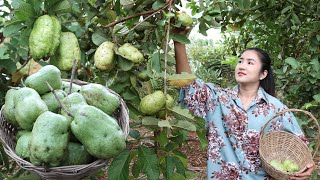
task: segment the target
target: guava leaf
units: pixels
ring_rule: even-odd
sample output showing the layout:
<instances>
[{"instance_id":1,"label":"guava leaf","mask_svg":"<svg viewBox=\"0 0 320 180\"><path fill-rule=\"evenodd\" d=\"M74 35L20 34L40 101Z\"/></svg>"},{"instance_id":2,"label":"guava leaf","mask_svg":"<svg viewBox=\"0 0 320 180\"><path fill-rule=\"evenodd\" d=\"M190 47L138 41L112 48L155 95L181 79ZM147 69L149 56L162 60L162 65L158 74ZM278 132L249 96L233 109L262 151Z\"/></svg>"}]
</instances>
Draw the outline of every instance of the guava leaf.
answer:
<instances>
[{"instance_id":1,"label":"guava leaf","mask_svg":"<svg viewBox=\"0 0 320 180\"><path fill-rule=\"evenodd\" d=\"M173 160L176 166L177 172L181 174L185 177L186 176L185 172L185 168L183 162L177 157L173 157Z\"/></svg>"},{"instance_id":2,"label":"guava leaf","mask_svg":"<svg viewBox=\"0 0 320 180\"><path fill-rule=\"evenodd\" d=\"M158 122L158 126L161 127L163 127L172 128L172 127L169 121L167 120L162 120Z\"/></svg>"},{"instance_id":3,"label":"guava leaf","mask_svg":"<svg viewBox=\"0 0 320 180\"><path fill-rule=\"evenodd\" d=\"M190 40L187 38L188 37L182 34L174 34L172 37L173 40L179 42L183 44L190 44Z\"/></svg>"},{"instance_id":4,"label":"guava leaf","mask_svg":"<svg viewBox=\"0 0 320 180\"><path fill-rule=\"evenodd\" d=\"M118 56L118 63L120 67L123 71L129 71L134 65L134 63L133 62L126 59L121 56Z\"/></svg>"},{"instance_id":5,"label":"guava leaf","mask_svg":"<svg viewBox=\"0 0 320 180\"><path fill-rule=\"evenodd\" d=\"M153 117L147 116L149 117L144 117L142 120L142 124L145 125L151 125L158 126L159 119Z\"/></svg>"},{"instance_id":6,"label":"guava leaf","mask_svg":"<svg viewBox=\"0 0 320 180\"><path fill-rule=\"evenodd\" d=\"M160 8L164 6L166 4L162 1L157 0L152 6L152 9L155 10Z\"/></svg>"},{"instance_id":7,"label":"guava leaf","mask_svg":"<svg viewBox=\"0 0 320 180\"><path fill-rule=\"evenodd\" d=\"M188 121L180 120L179 120L174 124L172 124L172 126L184 129L190 131L196 131L196 126L192 123Z\"/></svg>"},{"instance_id":8,"label":"guava leaf","mask_svg":"<svg viewBox=\"0 0 320 180\"><path fill-rule=\"evenodd\" d=\"M294 69L297 69L299 67L299 63L295 58L289 57L285 59L285 62L290 65L292 65L290 66Z\"/></svg>"},{"instance_id":9,"label":"guava leaf","mask_svg":"<svg viewBox=\"0 0 320 180\"><path fill-rule=\"evenodd\" d=\"M17 8L14 14L17 19L21 20L26 21L34 17L35 15L33 8L30 4L26 3L21 3L18 9Z\"/></svg>"},{"instance_id":10,"label":"guava leaf","mask_svg":"<svg viewBox=\"0 0 320 180\"><path fill-rule=\"evenodd\" d=\"M106 34L103 30L99 29L97 29L92 35L92 42L96 45L98 46L104 42L108 40L106 35L104 34Z\"/></svg>"},{"instance_id":11,"label":"guava leaf","mask_svg":"<svg viewBox=\"0 0 320 180\"><path fill-rule=\"evenodd\" d=\"M150 60L148 61L151 61L151 68L155 70L156 72L160 73L161 71L160 57L160 53L159 52L155 52L152 56Z\"/></svg>"},{"instance_id":12,"label":"guava leaf","mask_svg":"<svg viewBox=\"0 0 320 180\"><path fill-rule=\"evenodd\" d=\"M131 150L127 149L122 152L115 158L113 160L111 164L108 169L108 176L110 179L119 180L128 179L129 175L129 157L130 151Z\"/></svg>"},{"instance_id":13,"label":"guava leaf","mask_svg":"<svg viewBox=\"0 0 320 180\"><path fill-rule=\"evenodd\" d=\"M176 119L181 120L187 120L191 121L194 120L195 117L190 113L188 109L184 108L183 108L180 106L175 106L171 109L169 109L173 114Z\"/></svg>"},{"instance_id":14,"label":"guava leaf","mask_svg":"<svg viewBox=\"0 0 320 180\"><path fill-rule=\"evenodd\" d=\"M319 104L320 102L320 93L315 95L313 97Z\"/></svg>"},{"instance_id":15,"label":"guava leaf","mask_svg":"<svg viewBox=\"0 0 320 180\"><path fill-rule=\"evenodd\" d=\"M148 180L154 180L158 179L160 174L159 161L156 154L153 149L148 148L143 146L140 146L138 150L139 154L138 159L138 161L142 163L142 172L146 174L148 178Z\"/></svg>"},{"instance_id":16,"label":"guava leaf","mask_svg":"<svg viewBox=\"0 0 320 180\"><path fill-rule=\"evenodd\" d=\"M172 156L166 156L165 160L166 170L166 174L165 172L166 178L166 179L170 179L172 176L174 172L174 168L175 166L174 161Z\"/></svg>"},{"instance_id":17,"label":"guava leaf","mask_svg":"<svg viewBox=\"0 0 320 180\"><path fill-rule=\"evenodd\" d=\"M0 60L10 59L9 58L9 56L10 55L6 54L8 48L5 46L1 48L0 49Z\"/></svg>"},{"instance_id":18,"label":"guava leaf","mask_svg":"<svg viewBox=\"0 0 320 180\"><path fill-rule=\"evenodd\" d=\"M316 59L313 59L310 63L315 71L318 72L320 71L320 64L318 60L319 59L314 58Z\"/></svg>"},{"instance_id":19,"label":"guava leaf","mask_svg":"<svg viewBox=\"0 0 320 180\"><path fill-rule=\"evenodd\" d=\"M71 6L68 0L64 0L60 2L59 2L53 6L52 11L53 13L58 14L70 13L72 11Z\"/></svg>"},{"instance_id":20,"label":"guava leaf","mask_svg":"<svg viewBox=\"0 0 320 180\"><path fill-rule=\"evenodd\" d=\"M21 30L24 26L25 25L23 25L19 23L20 24L15 24L9 25L5 27L4 27L3 31L3 35L6 37L10 37Z\"/></svg>"}]
</instances>

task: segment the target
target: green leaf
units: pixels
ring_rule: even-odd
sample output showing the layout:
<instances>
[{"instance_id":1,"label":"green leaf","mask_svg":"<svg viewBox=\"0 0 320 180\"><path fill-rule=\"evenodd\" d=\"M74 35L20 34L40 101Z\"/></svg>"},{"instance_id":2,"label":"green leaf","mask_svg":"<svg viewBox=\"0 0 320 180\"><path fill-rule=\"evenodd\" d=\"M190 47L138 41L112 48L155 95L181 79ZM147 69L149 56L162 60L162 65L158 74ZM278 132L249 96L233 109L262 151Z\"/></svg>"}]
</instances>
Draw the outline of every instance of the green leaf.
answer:
<instances>
[{"instance_id":1,"label":"green leaf","mask_svg":"<svg viewBox=\"0 0 320 180\"><path fill-rule=\"evenodd\" d=\"M242 0L243 2L243 8L245 9L249 9L251 5L251 0Z\"/></svg>"},{"instance_id":2,"label":"green leaf","mask_svg":"<svg viewBox=\"0 0 320 180\"><path fill-rule=\"evenodd\" d=\"M141 138L140 137L140 132L137 130L133 130L131 129L129 133L130 137L134 138L135 139Z\"/></svg>"},{"instance_id":3,"label":"green leaf","mask_svg":"<svg viewBox=\"0 0 320 180\"><path fill-rule=\"evenodd\" d=\"M131 70L134 65L135 64L131 61L126 59L121 56L117 56L118 58L118 64L123 71L127 71Z\"/></svg>"},{"instance_id":4,"label":"green leaf","mask_svg":"<svg viewBox=\"0 0 320 180\"><path fill-rule=\"evenodd\" d=\"M108 40L108 39L105 32L101 29L96 29L94 33L92 35L92 42L96 45L98 46L104 42Z\"/></svg>"},{"instance_id":5,"label":"green leaf","mask_svg":"<svg viewBox=\"0 0 320 180\"><path fill-rule=\"evenodd\" d=\"M55 14L60 14L71 13L72 9L70 4L68 0L64 0L58 3L53 6L52 11Z\"/></svg>"},{"instance_id":6,"label":"green leaf","mask_svg":"<svg viewBox=\"0 0 320 180\"><path fill-rule=\"evenodd\" d=\"M4 27L3 31L3 35L6 37L11 37L11 35L13 35L21 30L24 26L25 25L19 24L13 24L15 25L11 25Z\"/></svg>"},{"instance_id":7,"label":"green leaf","mask_svg":"<svg viewBox=\"0 0 320 180\"><path fill-rule=\"evenodd\" d=\"M124 180L128 179L129 175L129 157L130 151L131 150L127 149L123 151L115 158L114 158L108 170L108 178L114 180Z\"/></svg>"},{"instance_id":8,"label":"green leaf","mask_svg":"<svg viewBox=\"0 0 320 180\"><path fill-rule=\"evenodd\" d=\"M179 42L183 44L190 44L190 40L188 39L186 35L180 34L174 34L172 38L173 40Z\"/></svg>"},{"instance_id":9,"label":"green leaf","mask_svg":"<svg viewBox=\"0 0 320 180\"><path fill-rule=\"evenodd\" d=\"M163 147L167 145L169 141L167 135L166 131L162 131L158 137L158 141L161 147Z\"/></svg>"},{"instance_id":10,"label":"green leaf","mask_svg":"<svg viewBox=\"0 0 320 180\"><path fill-rule=\"evenodd\" d=\"M123 6L126 6L134 4L136 2L133 0L120 0L120 4Z\"/></svg>"},{"instance_id":11,"label":"green leaf","mask_svg":"<svg viewBox=\"0 0 320 180\"><path fill-rule=\"evenodd\" d=\"M152 56L150 60L151 62L151 68L153 69L158 73L162 72L161 71L161 66L160 59L161 61L160 56L160 52L155 52Z\"/></svg>"},{"instance_id":12,"label":"green leaf","mask_svg":"<svg viewBox=\"0 0 320 180\"><path fill-rule=\"evenodd\" d=\"M152 5L152 9L155 10L160 8L164 6L165 5L164 1L158 0Z\"/></svg>"},{"instance_id":13,"label":"green leaf","mask_svg":"<svg viewBox=\"0 0 320 180\"><path fill-rule=\"evenodd\" d=\"M4 46L5 47L1 47L0 50L0 60L2 60L9 59L9 55L7 53L6 55L8 47Z\"/></svg>"},{"instance_id":14,"label":"green leaf","mask_svg":"<svg viewBox=\"0 0 320 180\"><path fill-rule=\"evenodd\" d=\"M9 170L10 164L9 159L7 154L5 152L3 148L3 146L1 143L0 147L0 151L2 159L7 170L8 168Z\"/></svg>"},{"instance_id":15,"label":"green leaf","mask_svg":"<svg viewBox=\"0 0 320 180\"><path fill-rule=\"evenodd\" d=\"M320 93L315 95L313 97L319 104L320 102Z\"/></svg>"},{"instance_id":16,"label":"green leaf","mask_svg":"<svg viewBox=\"0 0 320 180\"><path fill-rule=\"evenodd\" d=\"M17 52L18 52L19 56L23 58L25 60L29 59L28 58L28 50L23 48L19 48Z\"/></svg>"},{"instance_id":17,"label":"green leaf","mask_svg":"<svg viewBox=\"0 0 320 180\"><path fill-rule=\"evenodd\" d=\"M167 120L162 120L158 122L158 126L161 127L171 128L169 129L173 128L172 127L169 121Z\"/></svg>"},{"instance_id":18,"label":"green leaf","mask_svg":"<svg viewBox=\"0 0 320 180\"><path fill-rule=\"evenodd\" d=\"M171 109L170 110L173 114L176 119L181 120L187 120L191 121L194 120L194 117L187 108L183 108L180 106L175 106Z\"/></svg>"},{"instance_id":19,"label":"green leaf","mask_svg":"<svg viewBox=\"0 0 320 180\"><path fill-rule=\"evenodd\" d=\"M133 176L137 178L139 175L141 171L141 163L137 162L133 164L132 168L132 172Z\"/></svg>"},{"instance_id":20,"label":"green leaf","mask_svg":"<svg viewBox=\"0 0 320 180\"><path fill-rule=\"evenodd\" d=\"M158 119L154 117L151 117L147 116L149 117L144 117L142 120L142 124L144 125L148 125L146 126L151 125L158 126L159 119Z\"/></svg>"},{"instance_id":21,"label":"green leaf","mask_svg":"<svg viewBox=\"0 0 320 180\"><path fill-rule=\"evenodd\" d=\"M158 179L160 174L159 161L156 154L153 149L142 146L140 146L138 150L139 151L139 155L138 159L141 163L142 161L142 172L146 174L149 180L156 180Z\"/></svg>"},{"instance_id":22,"label":"green leaf","mask_svg":"<svg viewBox=\"0 0 320 180\"><path fill-rule=\"evenodd\" d=\"M282 8L281 14L285 14L287 11L291 9L291 6L289 6L285 7L283 10Z\"/></svg>"},{"instance_id":23,"label":"green leaf","mask_svg":"<svg viewBox=\"0 0 320 180\"><path fill-rule=\"evenodd\" d=\"M5 60L1 60L0 63L0 67L2 67L8 70L9 73L11 73L15 71L16 71L16 63L13 61L9 59Z\"/></svg>"},{"instance_id":24,"label":"green leaf","mask_svg":"<svg viewBox=\"0 0 320 180\"><path fill-rule=\"evenodd\" d=\"M177 172L181 174L185 177L186 176L185 171L186 173L186 168L184 166L182 162L179 158L175 157L173 157L173 160L176 166L177 170Z\"/></svg>"},{"instance_id":25,"label":"green leaf","mask_svg":"<svg viewBox=\"0 0 320 180\"><path fill-rule=\"evenodd\" d=\"M171 179L172 176L174 172L174 166L175 168L174 159L172 156L166 156L165 159L165 168L166 166L165 171L165 175L167 180Z\"/></svg>"},{"instance_id":26,"label":"green leaf","mask_svg":"<svg viewBox=\"0 0 320 180\"><path fill-rule=\"evenodd\" d=\"M315 71L318 72L320 71L320 64L318 60L319 59L313 59L310 63Z\"/></svg>"},{"instance_id":27,"label":"green leaf","mask_svg":"<svg viewBox=\"0 0 320 180\"><path fill-rule=\"evenodd\" d=\"M166 13L164 12L165 17L168 19L173 18L171 17L175 17L175 14L170 12L171 13Z\"/></svg>"},{"instance_id":28,"label":"green leaf","mask_svg":"<svg viewBox=\"0 0 320 180\"><path fill-rule=\"evenodd\" d=\"M192 123L188 121L180 120L179 120L174 124L172 124L172 126L180 128L191 131L196 131L196 126Z\"/></svg>"},{"instance_id":29,"label":"green leaf","mask_svg":"<svg viewBox=\"0 0 320 180\"><path fill-rule=\"evenodd\" d=\"M18 9L20 6L20 4L26 3L22 0L15 0L13 1L12 1L11 5L13 9Z\"/></svg>"},{"instance_id":30,"label":"green leaf","mask_svg":"<svg viewBox=\"0 0 320 180\"><path fill-rule=\"evenodd\" d=\"M312 107L317 107L318 105L317 106L318 103L314 101L306 103L302 106L302 109L306 109L307 110ZM299 121L299 123L300 125L307 122L303 121L301 121L303 122Z\"/></svg>"},{"instance_id":31,"label":"green leaf","mask_svg":"<svg viewBox=\"0 0 320 180\"><path fill-rule=\"evenodd\" d=\"M294 13L292 15L292 19L295 24L297 25L301 25L301 22L298 16Z\"/></svg>"},{"instance_id":32,"label":"green leaf","mask_svg":"<svg viewBox=\"0 0 320 180\"><path fill-rule=\"evenodd\" d=\"M21 20L26 21L30 19L34 18L35 14L33 7L31 5L27 3L21 3L18 9L17 8L14 14L17 19Z\"/></svg>"},{"instance_id":33,"label":"green leaf","mask_svg":"<svg viewBox=\"0 0 320 180\"><path fill-rule=\"evenodd\" d=\"M285 62L290 65L292 65L290 66L294 69L297 69L299 67L299 63L296 59L292 57L289 57L285 59Z\"/></svg>"}]
</instances>

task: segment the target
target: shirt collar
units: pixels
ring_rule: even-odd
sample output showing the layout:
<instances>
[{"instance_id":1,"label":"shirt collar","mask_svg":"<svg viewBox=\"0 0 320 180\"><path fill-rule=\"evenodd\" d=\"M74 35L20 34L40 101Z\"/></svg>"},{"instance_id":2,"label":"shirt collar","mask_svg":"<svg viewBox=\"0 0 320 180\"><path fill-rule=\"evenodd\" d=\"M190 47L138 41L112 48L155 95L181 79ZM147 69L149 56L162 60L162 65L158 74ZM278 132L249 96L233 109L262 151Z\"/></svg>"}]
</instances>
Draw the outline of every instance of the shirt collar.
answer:
<instances>
[{"instance_id":1,"label":"shirt collar","mask_svg":"<svg viewBox=\"0 0 320 180\"><path fill-rule=\"evenodd\" d=\"M268 101L269 103L267 94L264 89L260 86L257 93L258 93L258 94L255 99L255 100L257 103L262 102L264 101L268 103ZM240 97L238 96L239 88L239 84L234 87L233 88L231 91L231 96L233 100L235 100Z\"/></svg>"}]
</instances>

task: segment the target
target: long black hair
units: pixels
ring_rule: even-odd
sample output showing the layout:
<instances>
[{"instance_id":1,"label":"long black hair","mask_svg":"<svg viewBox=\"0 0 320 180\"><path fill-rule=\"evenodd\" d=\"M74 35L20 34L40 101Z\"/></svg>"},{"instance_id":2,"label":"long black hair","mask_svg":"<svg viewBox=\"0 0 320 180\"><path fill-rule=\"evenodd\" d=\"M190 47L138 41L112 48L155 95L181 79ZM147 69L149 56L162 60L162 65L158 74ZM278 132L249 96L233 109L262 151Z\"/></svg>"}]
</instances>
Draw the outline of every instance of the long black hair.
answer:
<instances>
[{"instance_id":1,"label":"long black hair","mask_svg":"<svg viewBox=\"0 0 320 180\"><path fill-rule=\"evenodd\" d=\"M260 86L269 94L275 97L275 84L273 75L273 71L271 65L271 59L269 55L263 50L259 48L249 48L243 51L244 52L250 50L256 51L262 63L263 64L261 69L261 73L265 70L269 71L268 72L267 76L264 79L260 80Z\"/></svg>"}]
</instances>

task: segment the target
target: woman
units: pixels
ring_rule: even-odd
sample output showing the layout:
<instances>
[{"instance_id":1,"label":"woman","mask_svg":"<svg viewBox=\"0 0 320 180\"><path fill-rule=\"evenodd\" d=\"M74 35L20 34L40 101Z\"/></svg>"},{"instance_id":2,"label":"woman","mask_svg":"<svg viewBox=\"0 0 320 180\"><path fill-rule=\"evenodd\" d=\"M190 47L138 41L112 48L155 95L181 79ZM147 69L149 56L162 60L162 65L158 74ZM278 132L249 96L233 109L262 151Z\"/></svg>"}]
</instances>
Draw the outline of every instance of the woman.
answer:
<instances>
[{"instance_id":1,"label":"woman","mask_svg":"<svg viewBox=\"0 0 320 180\"><path fill-rule=\"evenodd\" d=\"M270 118L278 112L288 108L274 97L275 92L270 58L263 50L256 48L251 48L243 52L235 69L235 77L238 85L232 89L223 89L211 83L205 83L199 79L195 80L190 86L181 89L179 101L197 116L202 117L206 120L206 127L208 131L207 174L207 179L235 180L240 179L248 180L265 179L272 179L266 173L261 166L258 151L259 135L262 127ZM306 140L294 116L289 112L273 121L265 130L284 130L294 133L304 140ZM187 58L185 44L174 42L177 73L185 72L192 73ZM309 178L315 168L315 163L308 164L307 170L289 178L295 180L300 180Z\"/></svg>"}]
</instances>

